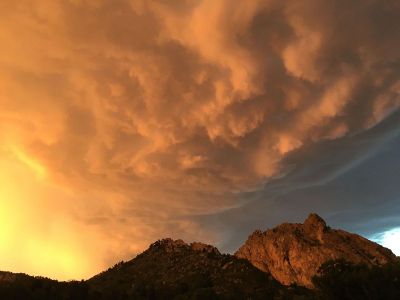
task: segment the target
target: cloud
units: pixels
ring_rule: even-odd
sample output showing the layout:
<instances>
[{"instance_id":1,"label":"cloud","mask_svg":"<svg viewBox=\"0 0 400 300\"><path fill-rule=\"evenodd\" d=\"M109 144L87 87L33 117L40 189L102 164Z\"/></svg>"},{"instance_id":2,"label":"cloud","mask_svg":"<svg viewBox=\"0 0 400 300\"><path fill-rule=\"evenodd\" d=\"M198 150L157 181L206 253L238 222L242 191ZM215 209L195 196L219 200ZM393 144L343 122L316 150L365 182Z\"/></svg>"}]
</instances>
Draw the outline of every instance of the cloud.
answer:
<instances>
[{"instance_id":1,"label":"cloud","mask_svg":"<svg viewBox=\"0 0 400 300\"><path fill-rule=\"evenodd\" d=\"M271 180L259 189L241 195L243 202L241 207L214 214L201 215L197 216L197 222L207 227L209 231L223 232L226 239L220 241L220 247L225 251L235 251L255 228L267 229L284 222L303 222L310 212L316 212L325 218L329 225L360 234L366 237L381 241L385 233L399 227L399 210L397 204L400 192L396 179L399 172L399 159L397 154L400 148L400 134L399 125L400 111L397 111L377 126L356 135L310 144L298 151L292 153L284 160L287 165L296 165L284 176Z\"/></svg>"},{"instance_id":2,"label":"cloud","mask_svg":"<svg viewBox=\"0 0 400 300\"><path fill-rule=\"evenodd\" d=\"M286 174L297 162L287 164L287 156L321 141L350 137L379 123L400 106L399 89L399 4L395 1L301 1L255 1L239 3L235 1L150 1L118 0L114 1L66 0L32 2L23 0L0 4L0 126L0 143L6 151L16 150L26 162L31 162L46 174L45 181L76 195L72 219L83 226L94 226L116 244L116 252L128 242L142 245L161 235L180 234L189 238L214 240L221 237L218 232L212 235L193 220L192 214L211 214L240 206L243 202L242 193L252 191L271 179ZM121 235L108 235L117 230Z\"/></svg>"}]
</instances>

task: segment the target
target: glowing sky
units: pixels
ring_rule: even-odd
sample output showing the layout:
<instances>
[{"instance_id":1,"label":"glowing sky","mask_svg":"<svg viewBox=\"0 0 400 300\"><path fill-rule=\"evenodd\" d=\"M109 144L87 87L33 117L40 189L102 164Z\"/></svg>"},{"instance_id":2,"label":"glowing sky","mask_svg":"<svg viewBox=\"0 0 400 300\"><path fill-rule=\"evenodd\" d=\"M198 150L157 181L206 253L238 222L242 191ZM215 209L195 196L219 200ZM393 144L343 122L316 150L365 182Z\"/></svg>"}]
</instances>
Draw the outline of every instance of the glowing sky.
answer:
<instances>
[{"instance_id":1,"label":"glowing sky","mask_svg":"<svg viewBox=\"0 0 400 300\"><path fill-rule=\"evenodd\" d=\"M400 242L399 244L400 236L400 228L395 228L382 233L375 236L373 240L377 242L390 249L398 256L400 255Z\"/></svg>"},{"instance_id":2,"label":"glowing sky","mask_svg":"<svg viewBox=\"0 0 400 300\"><path fill-rule=\"evenodd\" d=\"M0 0L0 269L44 275L59 279L86 278L122 259L130 259L160 237L170 237L214 243L224 251L234 251L250 232L258 227L265 228L286 221L301 221L311 210L319 213L332 225L344 228L378 240L399 253L398 230L400 226L400 94L400 2L396 0L303 0L259 0L247 1L225 0L39 0Z\"/></svg>"}]
</instances>

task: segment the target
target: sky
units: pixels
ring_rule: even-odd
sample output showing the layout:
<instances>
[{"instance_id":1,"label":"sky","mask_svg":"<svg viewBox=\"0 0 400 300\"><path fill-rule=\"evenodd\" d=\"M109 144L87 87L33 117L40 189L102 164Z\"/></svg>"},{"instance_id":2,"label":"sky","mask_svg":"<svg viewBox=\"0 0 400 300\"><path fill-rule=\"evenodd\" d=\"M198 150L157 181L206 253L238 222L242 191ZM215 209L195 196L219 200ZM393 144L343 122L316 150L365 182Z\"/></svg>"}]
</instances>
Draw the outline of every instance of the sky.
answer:
<instances>
[{"instance_id":1,"label":"sky","mask_svg":"<svg viewBox=\"0 0 400 300\"><path fill-rule=\"evenodd\" d=\"M225 0L39 0L0 1L0 269L50 277L64 280L88 278L121 260L131 259L158 239L168 237L212 243L225 252L234 252L253 230L270 228L283 222L302 222L310 212L317 212L332 226L355 232L387 246L400 255L400 71L400 2L395 0L309 0L299 1L261 0L247 1Z\"/></svg>"}]
</instances>

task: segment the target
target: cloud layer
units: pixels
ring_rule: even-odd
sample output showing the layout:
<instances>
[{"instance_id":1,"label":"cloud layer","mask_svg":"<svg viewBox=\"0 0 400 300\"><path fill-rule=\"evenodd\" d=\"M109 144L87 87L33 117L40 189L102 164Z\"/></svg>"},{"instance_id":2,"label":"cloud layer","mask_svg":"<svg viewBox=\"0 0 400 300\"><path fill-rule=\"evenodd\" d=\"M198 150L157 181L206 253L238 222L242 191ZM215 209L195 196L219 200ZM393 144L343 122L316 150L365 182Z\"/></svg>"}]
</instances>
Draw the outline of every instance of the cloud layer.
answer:
<instances>
[{"instance_id":1,"label":"cloud layer","mask_svg":"<svg viewBox=\"0 0 400 300\"><path fill-rule=\"evenodd\" d=\"M45 182L73 194L73 200L65 200L69 217L73 223L105 235L115 245L115 253L99 255L113 261L117 252L132 253L156 237L171 235L214 241L222 238L219 232L210 233L194 220L193 215L212 214L239 207L247 200L242 194L259 189L263 184L292 170L300 161L287 162L288 155L325 141L349 137L373 127L400 106L400 4L395 0L341 1L222 1L62 0L35 1L22 0L17 2L6 1L0 4L0 113L0 140L4 160L20 160Z\"/></svg>"}]
</instances>

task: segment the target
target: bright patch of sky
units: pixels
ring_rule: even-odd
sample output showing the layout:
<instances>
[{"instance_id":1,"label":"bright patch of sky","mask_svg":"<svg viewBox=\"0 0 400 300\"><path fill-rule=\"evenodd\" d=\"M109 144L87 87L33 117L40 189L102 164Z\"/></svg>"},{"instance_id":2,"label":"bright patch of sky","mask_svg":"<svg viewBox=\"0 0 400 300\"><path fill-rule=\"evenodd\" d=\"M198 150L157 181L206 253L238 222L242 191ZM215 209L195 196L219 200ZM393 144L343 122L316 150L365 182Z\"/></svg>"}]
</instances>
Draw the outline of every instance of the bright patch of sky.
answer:
<instances>
[{"instance_id":1,"label":"bright patch of sky","mask_svg":"<svg viewBox=\"0 0 400 300\"><path fill-rule=\"evenodd\" d=\"M372 237L372 240L382 245L387 248L391 249L395 255L400 256L400 228L395 228L379 234Z\"/></svg>"}]
</instances>

